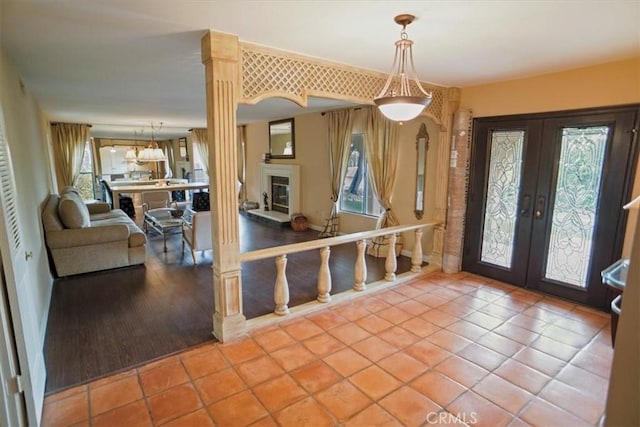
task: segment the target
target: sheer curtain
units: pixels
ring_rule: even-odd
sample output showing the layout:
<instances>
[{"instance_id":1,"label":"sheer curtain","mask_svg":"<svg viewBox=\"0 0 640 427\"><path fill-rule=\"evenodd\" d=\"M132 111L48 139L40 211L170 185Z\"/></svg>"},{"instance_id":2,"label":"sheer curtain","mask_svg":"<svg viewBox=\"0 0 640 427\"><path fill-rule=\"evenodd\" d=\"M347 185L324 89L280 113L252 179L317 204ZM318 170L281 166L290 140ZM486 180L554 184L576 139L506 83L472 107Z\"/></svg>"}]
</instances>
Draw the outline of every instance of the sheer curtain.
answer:
<instances>
[{"instance_id":1,"label":"sheer curtain","mask_svg":"<svg viewBox=\"0 0 640 427\"><path fill-rule=\"evenodd\" d=\"M324 227L320 234L320 237L329 237L336 236L339 228L339 206L338 202L345 175L349 153L353 123L353 109L348 109L328 112L329 155L331 180L331 199L333 203L330 217L327 219Z\"/></svg>"},{"instance_id":2,"label":"sheer curtain","mask_svg":"<svg viewBox=\"0 0 640 427\"><path fill-rule=\"evenodd\" d=\"M196 150L197 149L202 161L203 166L205 175L208 175L209 171L209 157L208 134L208 130L205 128L194 128L193 131L194 139L193 144Z\"/></svg>"},{"instance_id":3,"label":"sheer curtain","mask_svg":"<svg viewBox=\"0 0 640 427\"><path fill-rule=\"evenodd\" d=\"M174 146L173 141L169 140L170 141L164 141L163 148L166 154L167 159L164 163L165 168L165 172L164 177L167 178L173 178L175 169L176 168L175 163L175 159Z\"/></svg>"},{"instance_id":4,"label":"sheer curtain","mask_svg":"<svg viewBox=\"0 0 640 427\"><path fill-rule=\"evenodd\" d=\"M363 108L366 152L370 182L374 193L384 211L377 221L376 228L383 228L398 225L399 223L392 209L392 196L395 185L398 160L398 154L399 124L385 119L375 106ZM378 239L373 239L371 247L376 248L377 245L385 245ZM375 249L375 256L385 256L379 252Z\"/></svg>"},{"instance_id":5,"label":"sheer curtain","mask_svg":"<svg viewBox=\"0 0 640 427\"><path fill-rule=\"evenodd\" d=\"M59 189L73 185L80 172L84 152L85 144L89 137L89 131L90 125L84 124L56 123L51 125L53 150L57 181Z\"/></svg>"}]
</instances>

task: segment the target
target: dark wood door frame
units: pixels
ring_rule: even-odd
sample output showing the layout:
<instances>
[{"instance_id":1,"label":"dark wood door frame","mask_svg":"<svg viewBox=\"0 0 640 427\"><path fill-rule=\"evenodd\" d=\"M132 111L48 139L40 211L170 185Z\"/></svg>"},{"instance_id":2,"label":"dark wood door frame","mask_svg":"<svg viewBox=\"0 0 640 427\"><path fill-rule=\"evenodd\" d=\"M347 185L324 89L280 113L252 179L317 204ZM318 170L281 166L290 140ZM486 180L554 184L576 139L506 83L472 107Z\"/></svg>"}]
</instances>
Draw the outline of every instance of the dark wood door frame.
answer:
<instances>
[{"instance_id":1,"label":"dark wood door frame","mask_svg":"<svg viewBox=\"0 0 640 427\"><path fill-rule=\"evenodd\" d=\"M475 119L467 206L463 263L463 269L510 283L531 288L593 306L605 308L608 300L606 287L599 285L599 271L615 261L621 256L627 217L627 213L621 209L622 204L630 198L639 152L637 133L640 110L640 104L626 106L481 118ZM611 124L615 125L607 152L600 190L602 195L598 207L598 219L607 218L599 223L594 239L600 243L592 248L593 262L588 290L581 291L543 280L539 277L547 258L532 254L546 244L544 235L551 222L550 218L537 222L530 213L527 217L523 201L528 195L531 212L537 197L542 196L549 202L545 209L549 216L553 208L550 198L558 172L557 162L552 166L550 174L540 174L539 169L547 167L559 148L557 130L563 127L580 126L581 123L593 125L595 116L603 125ZM524 129L525 135L522 157L523 168L517 210L517 216L513 263L510 269L498 267L480 262L483 220L485 209L485 191L488 178L490 157L488 153L488 146L492 132L496 130L511 130ZM624 182L622 188L605 188L612 177ZM542 143L542 150L536 145L551 138L553 142ZM607 161L617 166L607 165Z\"/></svg>"}]
</instances>

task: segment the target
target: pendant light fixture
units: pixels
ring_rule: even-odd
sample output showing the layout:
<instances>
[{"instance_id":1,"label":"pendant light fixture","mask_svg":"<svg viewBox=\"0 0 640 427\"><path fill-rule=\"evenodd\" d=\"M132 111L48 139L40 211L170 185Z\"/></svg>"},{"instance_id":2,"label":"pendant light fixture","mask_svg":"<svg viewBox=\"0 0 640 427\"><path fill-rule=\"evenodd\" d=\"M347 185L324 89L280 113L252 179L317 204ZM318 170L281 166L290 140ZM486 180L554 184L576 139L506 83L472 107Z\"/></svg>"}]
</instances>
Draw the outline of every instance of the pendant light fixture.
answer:
<instances>
[{"instance_id":1,"label":"pendant light fixture","mask_svg":"<svg viewBox=\"0 0 640 427\"><path fill-rule=\"evenodd\" d=\"M152 139L149 145L138 153L138 160L142 162L159 162L166 161L167 159L163 150L159 148L158 144L154 141L154 133L155 129L153 123L151 123L151 137ZM163 123L160 121L160 125L157 131L161 130Z\"/></svg>"},{"instance_id":2,"label":"pendant light fixture","mask_svg":"<svg viewBox=\"0 0 640 427\"><path fill-rule=\"evenodd\" d=\"M129 162L134 162L137 160L137 156L136 151L135 149L128 149L125 155L125 160Z\"/></svg>"},{"instance_id":3,"label":"pendant light fixture","mask_svg":"<svg viewBox=\"0 0 640 427\"><path fill-rule=\"evenodd\" d=\"M125 160L128 162L135 162L138 160L138 156L137 135L137 130L134 130L134 147L127 150L126 154L125 155ZM141 136L143 132L143 128L141 131Z\"/></svg>"},{"instance_id":4,"label":"pendant light fixture","mask_svg":"<svg viewBox=\"0 0 640 427\"><path fill-rule=\"evenodd\" d=\"M425 91L418 78L415 69L412 51L413 41L408 38L405 28L415 20L415 16L408 14L402 14L395 17L395 22L402 26L401 37L395 44L396 48L393 65L385 85L374 101L384 116L391 120L402 122L410 120L418 116L432 101L432 93ZM411 79L422 93L417 96L413 96L410 89ZM411 71L411 77L407 73Z\"/></svg>"}]
</instances>

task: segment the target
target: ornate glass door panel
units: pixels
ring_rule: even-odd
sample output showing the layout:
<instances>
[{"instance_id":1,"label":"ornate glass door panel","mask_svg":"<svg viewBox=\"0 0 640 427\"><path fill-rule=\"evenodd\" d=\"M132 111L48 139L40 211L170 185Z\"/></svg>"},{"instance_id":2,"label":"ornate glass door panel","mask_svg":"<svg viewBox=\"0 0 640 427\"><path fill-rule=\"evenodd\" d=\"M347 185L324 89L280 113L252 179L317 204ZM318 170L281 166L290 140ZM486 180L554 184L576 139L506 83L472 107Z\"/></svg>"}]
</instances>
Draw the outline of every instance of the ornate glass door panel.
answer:
<instances>
[{"instance_id":1,"label":"ornate glass door panel","mask_svg":"<svg viewBox=\"0 0 640 427\"><path fill-rule=\"evenodd\" d=\"M535 191L535 181L528 177L536 175L538 157L537 148L529 142L540 140L541 127L534 122L517 120L511 121L498 120L494 121L488 119L475 122L474 127L475 138L472 153L464 253L463 258L463 269L510 283L524 283L527 272L527 263L521 261L529 257L529 234L532 223L531 206L532 195Z\"/></svg>"},{"instance_id":2,"label":"ornate glass door panel","mask_svg":"<svg viewBox=\"0 0 640 427\"><path fill-rule=\"evenodd\" d=\"M582 128L566 128L562 130L561 150L555 187L549 244L547 251L547 258L545 278L583 288L587 288L587 277L591 260L593 242L605 154L610 129L605 126Z\"/></svg>"},{"instance_id":3,"label":"ornate glass door panel","mask_svg":"<svg viewBox=\"0 0 640 427\"><path fill-rule=\"evenodd\" d=\"M610 302L600 276L601 271L620 258L626 225L626 214L621 207L631 196L631 184L638 152L633 130L638 116L638 107L605 110L600 112L545 119L541 144L540 168L537 178L536 209L534 216L526 286L579 302L606 308ZM545 201L538 206L538 199Z\"/></svg>"},{"instance_id":4,"label":"ornate glass door panel","mask_svg":"<svg viewBox=\"0 0 640 427\"><path fill-rule=\"evenodd\" d=\"M626 214L621 207L631 196L631 183L638 160L638 147L634 130L639 113L638 106L608 109L480 119L475 120L466 220L463 270L595 306L604 307L608 305L607 291L600 278L600 272L620 257L626 224Z\"/></svg>"},{"instance_id":5,"label":"ornate glass door panel","mask_svg":"<svg viewBox=\"0 0 640 427\"><path fill-rule=\"evenodd\" d=\"M485 206L481 256L481 261L510 269L512 264L516 231L518 201L520 194L522 156L524 143L524 130L515 131L493 131L491 137L488 183L486 193L486 202Z\"/></svg>"}]
</instances>

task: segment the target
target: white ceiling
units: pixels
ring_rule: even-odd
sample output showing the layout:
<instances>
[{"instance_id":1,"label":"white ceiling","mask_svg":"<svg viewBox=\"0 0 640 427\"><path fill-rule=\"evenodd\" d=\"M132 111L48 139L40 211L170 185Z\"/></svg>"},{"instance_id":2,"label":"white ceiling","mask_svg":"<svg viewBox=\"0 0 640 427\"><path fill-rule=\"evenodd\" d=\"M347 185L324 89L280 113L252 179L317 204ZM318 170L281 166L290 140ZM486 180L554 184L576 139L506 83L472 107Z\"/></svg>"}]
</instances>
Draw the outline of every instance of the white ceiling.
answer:
<instances>
[{"instance_id":1,"label":"white ceiling","mask_svg":"<svg viewBox=\"0 0 640 427\"><path fill-rule=\"evenodd\" d=\"M236 34L242 40L382 72L389 71L400 29L392 20L399 13L413 13L418 19L406 30L414 43L416 67L420 79L441 85L461 87L558 71L636 56L640 55L640 0L444 0L440 1L278 0L190 0L0 0L0 39L4 49L52 121L93 123L93 136L133 136L133 129L150 129L150 123L165 122L160 137L186 135L188 127L205 127L204 69L200 56L200 39L207 29ZM238 111L238 123L289 117L302 111L296 104L282 100L266 100L255 106L241 106ZM326 110L341 105L335 101L313 99L310 103L310 110Z\"/></svg>"}]
</instances>

